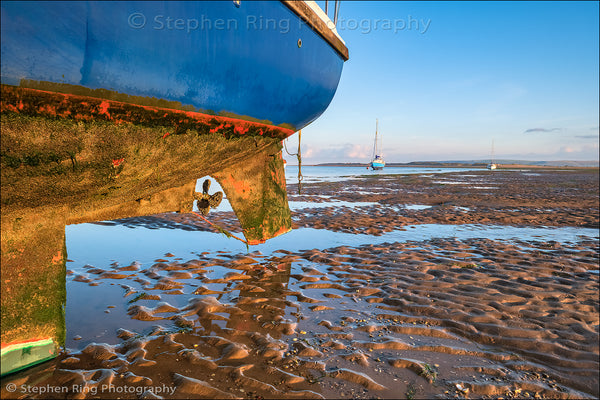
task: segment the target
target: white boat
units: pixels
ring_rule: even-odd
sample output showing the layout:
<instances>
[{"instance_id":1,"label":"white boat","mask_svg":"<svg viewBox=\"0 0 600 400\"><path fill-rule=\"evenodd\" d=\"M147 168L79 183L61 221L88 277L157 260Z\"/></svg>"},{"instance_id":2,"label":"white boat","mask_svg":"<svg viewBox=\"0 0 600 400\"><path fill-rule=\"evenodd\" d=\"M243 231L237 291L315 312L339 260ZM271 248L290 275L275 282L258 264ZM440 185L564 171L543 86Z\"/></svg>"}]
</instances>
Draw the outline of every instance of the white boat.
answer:
<instances>
[{"instance_id":1,"label":"white boat","mask_svg":"<svg viewBox=\"0 0 600 400\"><path fill-rule=\"evenodd\" d=\"M385 166L385 162L382 155L380 154L381 150L381 146L378 140L378 120L376 120L376 129L374 142L373 155L370 165L373 170L382 170Z\"/></svg>"},{"instance_id":2,"label":"white boat","mask_svg":"<svg viewBox=\"0 0 600 400\"><path fill-rule=\"evenodd\" d=\"M487 167L488 170L493 170L497 169L498 164L494 163L494 141L492 141L492 142L491 160Z\"/></svg>"}]
</instances>

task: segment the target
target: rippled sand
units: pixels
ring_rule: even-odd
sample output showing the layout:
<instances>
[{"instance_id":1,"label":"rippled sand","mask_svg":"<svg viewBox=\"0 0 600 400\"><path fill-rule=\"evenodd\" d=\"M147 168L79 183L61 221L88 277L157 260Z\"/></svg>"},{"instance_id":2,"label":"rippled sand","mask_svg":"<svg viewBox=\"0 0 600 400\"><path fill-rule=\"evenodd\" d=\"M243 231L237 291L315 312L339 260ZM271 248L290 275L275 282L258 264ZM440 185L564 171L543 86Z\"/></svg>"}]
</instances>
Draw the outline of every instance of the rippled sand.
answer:
<instances>
[{"instance_id":1,"label":"rippled sand","mask_svg":"<svg viewBox=\"0 0 600 400\"><path fill-rule=\"evenodd\" d=\"M19 397L23 393L7 393L6 384L71 387L69 393L30 395L39 398L116 398L106 386L129 388L130 393L117 393L120 398L345 398L598 398L599 358L598 239L572 242L434 238L430 240L291 252L232 254L225 251L184 261L170 253L150 264L88 266L69 274L70 285L85 289L89 297L102 296L103 290L119 290L119 297L102 298L107 312L119 322L114 343L85 343L51 363L2 380L2 397ZM369 223L376 227L387 222L370 209ZM298 212L296 218L315 218L307 212ZM324 225L332 219L320 213ZM171 223L161 217L153 223ZM351 219L344 226L360 225Z\"/></svg>"}]
</instances>

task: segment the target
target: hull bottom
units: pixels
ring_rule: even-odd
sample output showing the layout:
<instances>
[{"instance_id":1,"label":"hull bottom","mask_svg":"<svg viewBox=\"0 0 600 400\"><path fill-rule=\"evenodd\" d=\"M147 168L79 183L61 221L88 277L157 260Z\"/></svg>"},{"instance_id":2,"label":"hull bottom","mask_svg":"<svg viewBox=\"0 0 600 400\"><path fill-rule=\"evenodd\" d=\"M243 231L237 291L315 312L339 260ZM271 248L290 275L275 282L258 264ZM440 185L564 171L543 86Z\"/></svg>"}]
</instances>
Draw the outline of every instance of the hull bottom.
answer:
<instances>
[{"instance_id":1,"label":"hull bottom","mask_svg":"<svg viewBox=\"0 0 600 400\"><path fill-rule=\"evenodd\" d=\"M11 86L3 84L0 111L2 115L2 215L20 209L52 206L67 209L67 224L129 217L146 214L123 215L115 211L124 203L135 202L142 204L144 199L169 189L182 186L202 176L211 175L220 180L228 198L233 199L241 196L239 201L232 201L232 206L241 222L248 243L258 243L289 230L291 225L285 189L281 140L294 133L291 129L245 120L215 115L127 103L111 100Z\"/></svg>"},{"instance_id":2,"label":"hull bottom","mask_svg":"<svg viewBox=\"0 0 600 400\"><path fill-rule=\"evenodd\" d=\"M141 106L93 98L79 98L69 95L23 89L2 85L0 126L2 134L0 168L2 271L0 290L2 298L2 376L55 357L65 338L64 306L66 299L65 275L66 269L65 224L111 220L170 212L191 213L195 198L194 189L198 178L209 175L218 180L239 220L247 245L257 244L291 230L291 217L286 194L281 141L291 130L252 122L169 109Z\"/></svg>"},{"instance_id":3,"label":"hull bottom","mask_svg":"<svg viewBox=\"0 0 600 400\"><path fill-rule=\"evenodd\" d=\"M40 82L37 86L54 90L48 90L1 84L1 93L0 112L65 119L84 122L103 121L119 124L130 123L156 128L161 127L169 130L168 134L183 134L191 130L200 135L218 133L227 138L249 136L257 136L284 139L296 132L288 127L276 126L244 116L234 116L214 115L201 112L183 110L168 102L160 102L155 99L130 96L108 91L95 91L71 85L63 85ZM128 101L112 100L113 97L126 99ZM82 91L86 94L73 94Z\"/></svg>"}]
</instances>

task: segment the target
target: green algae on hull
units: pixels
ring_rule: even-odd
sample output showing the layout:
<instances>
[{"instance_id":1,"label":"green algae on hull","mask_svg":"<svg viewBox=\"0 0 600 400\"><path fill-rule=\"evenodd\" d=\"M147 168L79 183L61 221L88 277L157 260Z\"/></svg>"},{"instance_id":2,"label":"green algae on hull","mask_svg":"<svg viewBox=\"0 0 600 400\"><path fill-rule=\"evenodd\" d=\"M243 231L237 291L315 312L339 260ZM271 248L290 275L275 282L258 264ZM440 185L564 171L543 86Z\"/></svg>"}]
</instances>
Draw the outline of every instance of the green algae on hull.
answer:
<instances>
[{"instance_id":1,"label":"green algae on hull","mask_svg":"<svg viewBox=\"0 0 600 400\"><path fill-rule=\"evenodd\" d=\"M231 200L232 207L240 220L248 243L259 243L291 229L291 218L286 196L280 138L256 134L249 130L243 135L235 135L232 126L220 125L214 132L189 129L173 135L173 128L98 120L80 120L3 111L0 123L2 132L0 146L1 207L2 345L50 337L58 348L64 345L65 334L64 309L66 299L65 284L66 269L65 226L70 224L147 215L165 212L191 212L193 203L196 178L208 175L217 177ZM245 180L241 198L237 185L228 185L227 176Z\"/></svg>"},{"instance_id":2,"label":"green algae on hull","mask_svg":"<svg viewBox=\"0 0 600 400\"><path fill-rule=\"evenodd\" d=\"M54 357L64 345L66 332L64 308L66 303L66 251L64 210L49 207L45 209L21 210L17 216L3 213L2 217L1 294L1 304L0 311L2 323L1 336L3 350L2 359L2 374L14 372L31 364ZM9 344L19 344L22 348L11 350Z\"/></svg>"}]
</instances>

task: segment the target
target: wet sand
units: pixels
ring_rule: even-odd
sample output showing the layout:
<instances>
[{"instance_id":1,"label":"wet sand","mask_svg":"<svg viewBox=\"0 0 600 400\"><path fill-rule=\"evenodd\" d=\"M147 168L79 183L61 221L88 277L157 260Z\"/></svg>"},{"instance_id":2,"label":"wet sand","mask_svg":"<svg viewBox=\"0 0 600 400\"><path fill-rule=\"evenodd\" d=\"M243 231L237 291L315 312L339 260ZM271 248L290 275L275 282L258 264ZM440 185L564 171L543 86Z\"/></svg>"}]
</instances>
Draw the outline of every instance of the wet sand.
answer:
<instances>
[{"instance_id":1,"label":"wet sand","mask_svg":"<svg viewBox=\"0 0 600 400\"><path fill-rule=\"evenodd\" d=\"M598 237L574 241L459 239L452 237L352 247L342 246L293 252L282 249L271 254L216 252L187 261L169 253L149 264L95 265L68 271L68 288L85 288L90 297L103 288L113 287L120 295L100 299L108 318L116 318L120 326L110 340L93 342L89 337L72 341L70 349L57 360L2 380L2 398L359 398L597 398L599 363ZM370 202L374 205L314 208L310 204L291 213L296 229L305 227L375 235L424 223L598 228L598 172L537 170L454 173L428 176L380 176L347 181L304 184L302 196L297 196L295 184L287 187L292 200ZM210 230L192 214L166 214L116 221L107 224L195 230ZM209 214L213 221L236 232L236 223L232 213ZM6 389L9 383L17 385L13 394Z\"/></svg>"}]
</instances>

